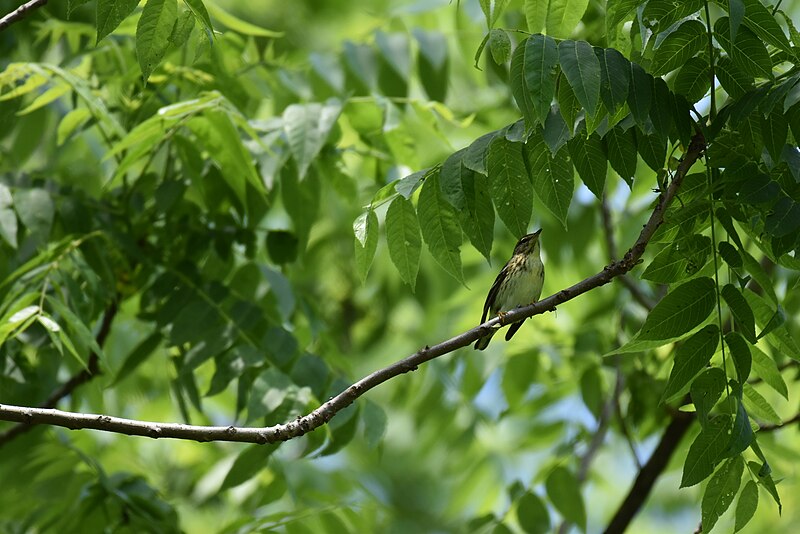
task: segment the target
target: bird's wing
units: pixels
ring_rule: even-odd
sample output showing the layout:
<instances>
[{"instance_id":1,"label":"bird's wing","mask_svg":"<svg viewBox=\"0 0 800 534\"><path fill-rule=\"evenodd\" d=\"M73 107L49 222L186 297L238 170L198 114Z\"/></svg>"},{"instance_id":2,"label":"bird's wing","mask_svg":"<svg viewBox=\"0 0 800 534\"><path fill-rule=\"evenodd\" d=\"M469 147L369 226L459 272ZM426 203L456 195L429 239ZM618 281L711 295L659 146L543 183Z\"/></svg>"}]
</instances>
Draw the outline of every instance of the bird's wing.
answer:
<instances>
[{"instance_id":1,"label":"bird's wing","mask_svg":"<svg viewBox=\"0 0 800 534\"><path fill-rule=\"evenodd\" d=\"M507 274L508 266L507 262L506 265L501 269L489 291L484 305L481 323L485 322L488 312L491 307L492 303L494 303L499 292L500 287Z\"/></svg>"}]
</instances>

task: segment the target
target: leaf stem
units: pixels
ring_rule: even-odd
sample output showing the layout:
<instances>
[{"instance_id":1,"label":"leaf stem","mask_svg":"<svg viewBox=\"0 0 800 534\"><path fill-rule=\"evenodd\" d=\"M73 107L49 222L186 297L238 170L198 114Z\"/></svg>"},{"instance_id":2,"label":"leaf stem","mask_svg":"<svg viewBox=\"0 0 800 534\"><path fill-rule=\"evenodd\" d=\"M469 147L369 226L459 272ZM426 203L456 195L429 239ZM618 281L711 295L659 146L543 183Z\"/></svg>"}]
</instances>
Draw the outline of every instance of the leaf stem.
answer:
<instances>
[{"instance_id":1,"label":"leaf stem","mask_svg":"<svg viewBox=\"0 0 800 534\"><path fill-rule=\"evenodd\" d=\"M716 103L715 70L714 65L715 63L713 41L713 33L711 23L711 19L708 0L704 0L704 4L706 23L708 38L710 85L710 107L709 118L712 123L715 119L716 115Z\"/></svg>"}]
</instances>

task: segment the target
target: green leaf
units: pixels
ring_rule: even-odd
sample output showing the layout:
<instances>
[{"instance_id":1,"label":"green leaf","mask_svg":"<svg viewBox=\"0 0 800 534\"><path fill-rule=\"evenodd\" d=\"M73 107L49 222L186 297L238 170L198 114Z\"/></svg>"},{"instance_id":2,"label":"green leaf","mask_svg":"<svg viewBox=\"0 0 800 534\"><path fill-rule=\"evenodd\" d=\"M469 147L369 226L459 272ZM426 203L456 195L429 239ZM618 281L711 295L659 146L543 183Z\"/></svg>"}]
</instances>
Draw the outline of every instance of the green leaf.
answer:
<instances>
[{"instance_id":1,"label":"green leaf","mask_svg":"<svg viewBox=\"0 0 800 534\"><path fill-rule=\"evenodd\" d=\"M690 395L698 416L700 423L704 428L708 423L708 417L711 410L719 399L726 386L726 379L725 372L719 368L713 367L706 370L696 377L692 383L690 389Z\"/></svg>"},{"instance_id":2,"label":"green leaf","mask_svg":"<svg viewBox=\"0 0 800 534\"><path fill-rule=\"evenodd\" d=\"M630 78L630 62L617 50L610 48L595 48L594 50L599 62L601 70L601 75L600 96L607 110L613 114L626 102L629 90Z\"/></svg>"},{"instance_id":3,"label":"green leaf","mask_svg":"<svg viewBox=\"0 0 800 534\"><path fill-rule=\"evenodd\" d=\"M377 403L370 401L365 401L363 415L365 440L368 448L375 449L382 441L386 433L388 418L386 413Z\"/></svg>"},{"instance_id":4,"label":"green leaf","mask_svg":"<svg viewBox=\"0 0 800 534\"><path fill-rule=\"evenodd\" d=\"M466 168L462 163L460 174L465 203L463 208L458 210L461 226L473 245L489 261L494 233L495 214L490 195L490 190L488 178L482 174L478 173Z\"/></svg>"},{"instance_id":5,"label":"green leaf","mask_svg":"<svg viewBox=\"0 0 800 534\"><path fill-rule=\"evenodd\" d=\"M796 231L800 226L800 205L788 197L782 196L775 205L772 211L766 218L764 230L771 235L776 238L785 236Z\"/></svg>"},{"instance_id":6,"label":"green leaf","mask_svg":"<svg viewBox=\"0 0 800 534\"><path fill-rule=\"evenodd\" d=\"M750 480L745 486L739 496L735 512L735 518L734 533L743 529L754 515L758 505L758 487L756 481Z\"/></svg>"},{"instance_id":7,"label":"green leaf","mask_svg":"<svg viewBox=\"0 0 800 534\"><path fill-rule=\"evenodd\" d=\"M742 401L748 411L755 419L777 425L782 423L782 420L773 407L754 387L747 383L743 383L743 394Z\"/></svg>"},{"instance_id":8,"label":"green leaf","mask_svg":"<svg viewBox=\"0 0 800 534\"><path fill-rule=\"evenodd\" d=\"M728 56L722 56L717 61L715 73L719 78L720 83L725 91L734 98L739 99L753 89L753 76L747 74L736 66Z\"/></svg>"},{"instance_id":9,"label":"green leaf","mask_svg":"<svg viewBox=\"0 0 800 534\"><path fill-rule=\"evenodd\" d=\"M571 35L582 18L590 1L588 0L550 0L547 7L546 24L546 29L548 34L556 38L565 38Z\"/></svg>"},{"instance_id":10,"label":"green leaf","mask_svg":"<svg viewBox=\"0 0 800 534\"><path fill-rule=\"evenodd\" d=\"M195 26L196 18L190 10L186 10L180 14L173 27L168 41L175 47L181 47L185 45L189 38L191 33Z\"/></svg>"},{"instance_id":11,"label":"green leaf","mask_svg":"<svg viewBox=\"0 0 800 534\"><path fill-rule=\"evenodd\" d=\"M177 19L177 0L147 0L137 25L136 36L136 55L146 83L150 75L162 60L170 43L170 38Z\"/></svg>"},{"instance_id":12,"label":"green leaf","mask_svg":"<svg viewBox=\"0 0 800 534\"><path fill-rule=\"evenodd\" d=\"M252 156L242 143L242 139L228 114L222 111L214 110L206 110L202 117L195 117L188 121L187 125L217 164L227 183L234 192L243 206L247 206L246 191L246 184L250 183L258 192L264 192L264 186L253 164Z\"/></svg>"},{"instance_id":13,"label":"green leaf","mask_svg":"<svg viewBox=\"0 0 800 534\"><path fill-rule=\"evenodd\" d=\"M631 110L631 114L639 127L644 128L646 122L649 117L649 112L652 105L653 95L653 79L642 67L635 63L631 62L630 89L627 98L627 102Z\"/></svg>"},{"instance_id":14,"label":"green leaf","mask_svg":"<svg viewBox=\"0 0 800 534\"><path fill-rule=\"evenodd\" d=\"M588 115L592 117L596 114L600 93L601 74L600 63L590 44L584 41L578 41L564 40L559 45L559 60L562 70L574 92L577 99Z\"/></svg>"},{"instance_id":15,"label":"green leaf","mask_svg":"<svg viewBox=\"0 0 800 534\"><path fill-rule=\"evenodd\" d=\"M318 103L306 104L293 104L287 107L283 113L284 130L286 134L290 150L298 166L299 176L302 182L311 163L318 154L326 142L332 129L337 121L342 109L341 103L335 99L331 99L323 105Z\"/></svg>"},{"instance_id":16,"label":"green leaf","mask_svg":"<svg viewBox=\"0 0 800 534\"><path fill-rule=\"evenodd\" d=\"M186 5L196 18L202 25L210 42L213 39L214 33L209 14L202 0L183 0L185 5Z\"/></svg>"},{"instance_id":17,"label":"green leaf","mask_svg":"<svg viewBox=\"0 0 800 534\"><path fill-rule=\"evenodd\" d=\"M758 261L744 249L740 247L740 250L745 268L773 303L777 305L778 301L773 285L772 280Z\"/></svg>"},{"instance_id":18,"label":"green leaf","mask_svg":"<svg viewBox=\"0 0 800 534\"><path fill-rule=\"evenodd\" d=\"M740 269L743 265L742 257L734 246L727 242L724 241L719 243L718 247L719 253L723 260L733 269Z\"/></svg>"},{"instance_id":19,"label":"green leaf","mask_svg":"<svg viewBox=\"0 0 800 534\"><path fill-rule=\"evenodd\" d=\"M490 145L487 163L491 196L500 218L515 237L519 238L526 234L532 213L533 193L531 183L526 170L523 158L523 144L507 141L504 136L497 136Z\"/></svg>"},{"instance_id":20,"label":"green leaf","mask_svg":"<svg viewBox=\"0 0 800 534\"><path fill-rule=\"evenodd\" d=\"M49 236L55 213L55 206L49 193L43 189L38 188L17 190L13 195L13 204L20 222L28 229L28 231L38 239L43 241Z\"/></svg>"},{"instance_id":21,"label":"green leaf","mask_svg":"<svg viewBox=\"0 0 800 534\"><path fill-rule=\"evenodd\" d=\"M638 6L642 4L641 0L608 0L606 7L606 20L607 28L612 29L629 16Z\"/></svg>"},{"instance_id":22,"label":"green leaf","mask_svg":"<svg viewBox=\"0 0 800 534\"><path fill-rule=\"evenodd\" d=\"M403 33L396 33L386 34L380 30L376 32L375 39L379 53L378 85L385 95L392 97L402 98L407 95L411 67L409 49L410 44L407 35Z\"/></svg>"},{"instance_id":23,"label":"green leaf","mask_svg":"<svg viewBox=\"0 0 800 534\"><path fill-rule=\"evenodd\" d=\"M528 163L528 167L531 171L533 180L533 188L537 196L545 206L563 225L565 229L567 225L567 216L574 190L574 182L573 169L567 149L563 148L553 156L540 135L533 135L525 145L525 151Z\"/></svg>"},{"instance_id":24,"label":"green leaf","mask_svg":"<svg viewBox=\"0 0 800 534\"><path fill-rule=\"evenodd\" d=\"M715 37L730 57L734 65L748 75L769 79L773 79L770 57L765 45L758 37L745 27L740 28L737 34L736 41L730 42L729 21L728 17L719 18L714 26Z\"/></svg>"},{"instance_id":25,"label":"green leaf","mask_svg":"<svg viewBox=\"0 0 800 534\"><path fill-rule=\"evenodd\" d=\"M545 505L537 495L531 492L527 492L518 499L516 507L516 513L519 524L525 533L530 534L545 534L550 532L551 526L549 513Z\"/></svg>"},{"instance_id":26,"label":"green leaf","mask_svg":"<svg viewBox=\"0 0 800 534\"><path fill-rule=\"evenodd\" d=\"M680 281L694 275L704 267L711 251L711 241L706 235L694 234L683 239L677 240L667 245L662 251L657 254L641 276L644 279L659 283L672 283Z\"/></svg>"},{"instance_id":27,"label":"green leaf","mask_svg":"<svg viewBox=\"0 0 800 534\"><path fill-rule=\"evenodd\" d=\"M525 49L523 62L525 86L527 90L533 114L540 124L544 124L550 112L551 103L555 94L556 75L559 56L557 44L551 36L533 35L524 42Z\"/></svg>"},{"instance_id":28,"label":"green leaf","mask_svg":"<svg viewBox=\"0 0 800 534\"><path fill-rule=\"evenodd\" d=\"M682 95L691 103L697 102L703 98L710 88L710 68L708 60L702 57L693 57L686 62L673 80L673 90Z\"/></svg>"},{"instance_id":29,"label":"green leaf","mask_svg":"<svg viewBox=\"0 0 800 534\"><path fill-rule=\"evenodd\" d=\"M501 29L491 29L488 43L490 51L495 62L499 65L503 65L509 60L511 53L511 42L507 32Z\"/></svg>"},{"instance_id":30,"label":"green leaf","mask_svg":"<svg viewBox=\"0 0 800 534\"><path fill-rule=\"evenodd\" d=\"M419 78L427 95L433 100L444 102L446 97L449 82L448 71L449 65L447 41L445 36L439 32L422 30L416 27L413 32L419 46L418 60Z\"/></svg>"},{"instance_id":31,"label":"green leaf","mask_svg":"<svg viewBox=\"0 0 800 534\"><path fill-rule=\"evenodd\" d=\"M485 16L488 28L492 28L500 17L508 4L509 0L479 0L479 3Z\"/></svg>"},{"instance_id":32,"label":"green leaf","mask_svg":"<svg viewBox=\"0 0 800 534\"><path fill-rule=\"evenodd\" d=\"M554 106L546 118L542 134L545 142L553 155L557 153L561 148L567 144L571 136L570 130L565 121L558 107Z\"/></svg>"},{"instance_id":33,"label":"green leaf","mask_svg":"<svg viewBox=\"0 0 800 534\"><path fill-rule=\"evenodd\" d=\"M251 445L246 448L239 454L229 470L219 489L220 492L237 486L247 481L256 476L258 472L265 468L271 455L278 447L279 443L263 445Z\"/></svg>"},{"instance_id":34,"label":"green leaf","mask_svg":"<svg viewBox=\"0 0 800 534\"><path fill-rule=\"evenodd\" d=\"M299 245L300 245L298 237L293 232L282 230L271 230L267 233L266 240L266 247L270 258L275 264L284 265L293 262L297 259Z\"/></svg>"},{"instance_id":35,"label":"green leaf","mask_svg":"<svg viewBox=\"0 0 800 534\"><path fill-rule=\"evenodd\" d=\"M602 198L605 185L607 168L607 158L604 144L599 135L593 133L587 136L583 134L574 137L568 144L568 148L578 174L589 189L598 199Z\"/></svg>"},{"instance_id":36,"label":"green leaf","mask_svg":"<svg viewBox=\"0 0 800 534\"><path fill-rule=\"evenodd\" d=\"M744 25L756 34L763 41L790 54L794 52L783 30L775 19L771 12L766 8L760 0L743 0L745 9L743 21Z\"/></svg>"},{"instance_id":37,"label":"green leaf","mask_svg":"<svg viewBox=\"0 0 800 534\"><path fill-rule=\"evenodd\" d=\"M433 172L425 181L421 189L418 201L417 212L423 238L435 260L450 274L457 280L463 283L463 278L460 255L461 233L456 212L443 196L439 184L439 172Z\"/></svg>"},{"instance_id":38,"label":"green leaf","mask_svg":"<svg viewBox=\"0 0 800 534\"><path fill-rule=\"evenodd\" d=\"M581 105L578 101L572 88L564 76L560 76L557 91L557 97L559 110L569 129L570 134L574 131L577 117L581 109Z\"/></svg>"},{"instance_id":39,"label":"green leaf","mask_svg":"<svg viewBox=\"0 0 800 534\"><path fill-rule=\"evenodd\" d=\"M61 146L68 140L70 136L88 122L92 117L90 110L87 108L75 108L66 114L59 123L57 130L57 145Z\"/></svg>"},{"instance_id":40,"label":"green leaf","mask_svg":"<svg viewBox=\"0 0 800 534\"><path fill-rule=\"evenodd\" d=\"M378 238L378 220L374 211L371 208L364 213L357 217L353 224L353 228L355 237L355 257L357 270L362 281L364 282L374 257L377 248Z\"/></svg>"},{"instance_id":41,"label":"green leaf","mask_svg":"<svg viewBox=\"0 0 800 534\"><path fill-rule=\"evenodd\" d=\"M725 513L731 504L740 486L744 468L744 461L740 454L735 457L728 459L717 471L706 486L701 505L703 532L710 532L721 515Z\"/></svg>"},{"instance_id":42,"label":"green leaf","mask_svg":"<svg viewBox=\"0 0 800 534\"><path fill-rule=\"evenodd\" d=\"M484 135L473 141L464 154L462 162L465 167L476 172L486 175L488 174L486 163L490 145L496 136L501 135L501 131L497 130Z\"/></svg>"},{"instance_id":43,"label":"green leaf","mask_svg":"<svg viewBox=\"0 0 800 534\"><path fill-rule=\"evenodd\" d=\"M646 27L650 28L654 34L658 34L666 30L679 21L699 11L703 6L703 0L685 0L678 2L670 0L650 0L645 7L642 13L642 19Z\"/></svg>"},{"instance_id":44,"label":"green leaf","mask_svg":"<svg viewBox=\"0 0 800 534\"><path fill-rule=\"evenodd\" d=\"M786 384L774 359L769 356L762 351L755 345L751 345L750 348L753 367L756 374L768 385L788 400L788 389Z\"/></svg>"},{"instance_id":45,"label":"green leaf","mask_svg":"<svg viewBox=\"0 0 800 534\"><path fill-rule=\"evenodd\" d=\"M220 7L216 2L209 2L206 6L208 13L222 25L240 34L256 37L278 38L283 36L283 32L271 31L238 18ZM198 7L202 2L199 0L195 0L188 3L194 8ZM199 11L202 17L202 11Z\"/></svg>"},{"instance_id":46,"label":"green leaf","mask_svg":"<svg viewBox=\"0 0 800 534\"><path fill-rule=\"evenodd\" d=\"M657 172L663 169L666 157L666 145L665 138L659 133L646 134L637 129L635 129L636 137L637 150L646 164L653 170Z\"/></svg>"},{"instance_id":47,"label":"green leaf","mask_svg":"<svg viewBox=\"0 0 800 534\"><path fill-rule=\"evenodd\" d=\"M714 281L707 277L700 277L686 282L671 290L655 307L649 314L637 337L647 340L654 340L665 339L679 336L691 330L702 323L710 314L716 302L716 287Z\"/></svg>"},{"instance_id":48,"label":"green leaf","mask_svg":"<svg viewBox=\"0 0 800 534\"><path fill-rule=\"evenodd\" d=\"M139 3L139 0L97 0L96 5L96 20L97 34L96 43L98 43L106 36L113 32L125 18L132 13Z\"/></svg>"},{"instance_id":49,"label":"green leaf","mask_svg":"<svg viewBox=\"0 0 800 534\"><path fill-rule=\"evenodd\" d=\"M112 385L114 385L131 375L161 344L163 337L159 331L155 331L137 344L125 358L121 366L116 374Z\"/></svg>"},{"instance_id":50,"label":"green leaf","mask_svg":"<svg viewBox=\"0 0 800 534\"><path fill-rule=\"evenodd\" d=\"M586 512L582 496L580 492L579 484L572 472L561 466L557 466L550 473L545 482L548 497L550 501L566 520L575 524L584 531L586 530Z\"/></svg>"},{"instance_id":51,"label":"green leaf","mask_svg":"<svg viewBox=\"0 0 800 534\"><path fill-rule=\"evenodd\" d=\"M302 251L305 247L310 231L318 215L320 203L320 182L316 171L310 172L302 183L298 177L297 166L293 162L289 162L280 170L281 188L281 199L286 210L293 221L295 232L300 242Z\"/></svg>"},{"instance_id":52,"label":"green leaf","mask_svg":"<svg viewBox=\"0 0 800 534\"><path fill-rule=\"evenodd\" d=\"M528 85L526 73L527 65L526 57L527 53L527 39L517 45L512 57L510 68L510 82L512 94L518 106L527 125L532 128L537 122L537 116L531 99L533 94Z\"/></svg>"},{"instance_id":53,"label":"green leaf","mask_svg":"<svg viewBox=\"0 0 800 534\"><path fill-rule=\"evenodd\" d=\"M740 333L735 332L728 332L725 336L725 342L728 346L732 357L738 380L740 384L745 383L750 374L752 357L747 343Z\"/></svg>"},{"instance_id":54,"label":"green leaf","mask_svg":"<svg viewBox=\"0 0 800 534\"><path fill-rule=\"evenodd\" d=\"M787 138L789 127L788 122L784 114L778 110L774 110L769 115L761 117L761 129L765 145L774 162L780 161L782 151Z\"/></svg>"},{"instance_id":55,"label":"green leaf","mask_svg":"<svg viewBox=\"0 0 800 534\"><path fill-rule=\"evenodd\" d=\"M637 159L637 154L635 132L631 129L624 130L622 126L617 125L606 133L604 140L606 144L606 150L611 166L623 180L625 180L631 188L636 173Z\"/></svg>"},{"instance_id":56,"label":"green leaf","mask_svg":"<svg viewBox=\"0 0 800 534\"><path fill-rule=\"evenodd\" d=\"M765 336L766 340L783 354L796 360L800 360L800 349L794 339L789 333L785 325L782 325L775 328ZM756 324L759 328L764 328L771 321L776 312L765 302L763 298L746 288L744 295L754 313Z\"/></svg>"},{"instance_id":57,"label":"green leaf","mask_svg":"<svg viewBox=\"0 0 800 534\"><path fill-rule=\"evenodd\" d=\"M385 225L386 237L390 257L398 270L403 281L409 284L414 292L419 265L421 246L421 239L419 223L413 204L402 196L398 196L391 203L386 214Z\"/></svg>"},{"instance_id":58,"label":"green leaf","mask_svg":"<svg viewBox=\"0 0 800 534\"><path fill-rule=\"evenodd\" d=\"M755 323L754 315L747 302L739 290L731 284L728 284L721 289L721 294L732 314L737 326L748 341L752 344L756 344Z\"/></svg>"},{"instance_id":59,"label":"green leaf","mask_svg":"<svg viewBox=\"0 0 800 534\"><path fill-rule=\"evenodd\" d=\"M709 421L707 426L703 428L690 447L684 465L680 487L690 487L700 482L712 474L715 467L722 458L730 439L731 420L729 415L719 415Z\"/></svg>"},{"instance_id":60,"label":"green leaf","mask_svg":"<svg viewBox=\"0 0 800 534\"><path fill-rule=\"evenodd\" d=\"M754 440L754 434L750 423L749 416L744 405L741 401L741 395L737 392L736 399L737 410L728 446L726 452L726 456L730 456L737 455L746 450ZM737 383L736 389L740 388Z\"/></svg>"},{"instance_id":61,"label":"green leaf","mask_svg":"<svg viewBox=\"0 0 800 534\"><path fill-rule=\"evenodd\" d=\"M719 343L719 329L716 325L712 324L707 326L692 336L679 346L675 354L674 362L663 396L665 402L672 402L677 396L681 396L688 390L692 380L705 369L716 350Z\"/></svg>"},{"instance_id":62,"label":"green leaf","mask_svg":"<svg viewBox=\"0 0 800 534\"><path fill-rule=\"evenodd\" d=\"M680 67L702 50L708 40L703 23L697 20L688 20L682 24L664 40L656 50L653 56L651 69L654 76L660 76L668 73Z\"/></svg>"},{"instance_id":63,"label":"green leaf","mask_svg":"<svg viewBox=\"0 0 800 534\"><path fill-rule=\"evenodd\" d=\"M5 184L0 183L0 235L12 248L17 249L17 234L18 230L17 217L11 206L13 205L12 198L10 191Z\"/></svg>"},{"instance_id":64,"label":"green leaf","mask_svg":"<svg viewBox=\"0 0 800 534\"><path fill-rule=\"evenodd\" d=\"M544 29L546 20L549 1L539 0L524 0L523 10L525 15L528 31L533 34L539 33Z\"/></svg>"}]
</instances>

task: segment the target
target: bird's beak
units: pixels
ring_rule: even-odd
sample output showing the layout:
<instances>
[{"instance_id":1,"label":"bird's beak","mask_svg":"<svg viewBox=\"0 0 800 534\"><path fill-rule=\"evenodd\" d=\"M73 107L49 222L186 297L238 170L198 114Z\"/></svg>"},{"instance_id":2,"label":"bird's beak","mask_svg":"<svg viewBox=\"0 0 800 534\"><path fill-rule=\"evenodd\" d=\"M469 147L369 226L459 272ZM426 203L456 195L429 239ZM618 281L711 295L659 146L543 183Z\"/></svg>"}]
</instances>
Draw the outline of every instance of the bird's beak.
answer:
<instances>
[{"instance_id":1,"label":"bird's beak","mask_svg":"<svg viewBox=\"0 0 800 534\"><path fill-rule=\"evenodd\" d=\"M535 236L539 236L541 234L542 230L543 229L540 229L532 234Z\"/></svg>"}]
</instances>

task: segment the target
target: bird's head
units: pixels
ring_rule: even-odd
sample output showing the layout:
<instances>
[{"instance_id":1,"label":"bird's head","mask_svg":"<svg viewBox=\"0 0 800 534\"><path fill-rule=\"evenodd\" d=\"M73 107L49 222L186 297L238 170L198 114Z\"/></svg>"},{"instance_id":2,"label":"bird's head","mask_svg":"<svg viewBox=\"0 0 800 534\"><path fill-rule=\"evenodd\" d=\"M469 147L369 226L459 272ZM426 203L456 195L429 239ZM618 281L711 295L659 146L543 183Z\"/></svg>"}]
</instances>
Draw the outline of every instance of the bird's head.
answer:
<instances>
[{"instance_id":1,"label":"bird's head","mask_svg":"<svg viewBox=\"0 0 800 534\"><path fill-rule=\"evenodd\" d=\"M514 254L520 254L529 255L539 250L540 246L539 238L542 230L541 229L537 231L526 235L521 238L516 245L514 250Z\"/></svg>"}]
</instances>

